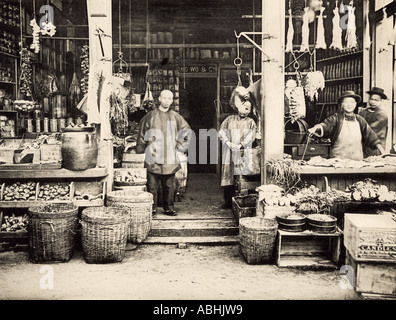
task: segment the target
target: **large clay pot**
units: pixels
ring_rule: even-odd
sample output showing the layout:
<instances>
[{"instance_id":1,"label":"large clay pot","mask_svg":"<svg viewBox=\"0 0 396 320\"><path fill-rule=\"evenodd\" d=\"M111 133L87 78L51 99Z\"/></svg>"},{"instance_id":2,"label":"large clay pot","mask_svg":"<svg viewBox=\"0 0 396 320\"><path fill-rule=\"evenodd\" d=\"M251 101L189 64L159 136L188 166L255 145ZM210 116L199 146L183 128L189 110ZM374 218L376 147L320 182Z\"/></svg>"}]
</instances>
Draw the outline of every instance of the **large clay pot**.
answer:
<instances>
[{"instance_id":1,"label":"large clay pot","mask_svg":"<svg viewBox=\"0 0 396 320\"><path fill-rule=\"evenodd\" d=\"M98 152L98 144L93 127L88 127L76 128L64 128L62 135L62 150L63 168L75 171L80 171L96 167Z\"/></svg>"}]
</instances>

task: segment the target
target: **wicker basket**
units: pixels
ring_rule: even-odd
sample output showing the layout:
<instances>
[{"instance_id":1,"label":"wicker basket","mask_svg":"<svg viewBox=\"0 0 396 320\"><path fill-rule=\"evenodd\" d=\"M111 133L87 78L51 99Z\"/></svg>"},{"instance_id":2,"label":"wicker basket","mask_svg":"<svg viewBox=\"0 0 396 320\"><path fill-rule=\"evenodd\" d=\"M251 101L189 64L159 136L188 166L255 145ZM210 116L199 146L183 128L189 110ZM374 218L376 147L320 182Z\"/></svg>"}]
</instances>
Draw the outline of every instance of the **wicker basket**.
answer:
<instances>
[{"instance_id":1,"label":"wicker basket","mask_svg":"<svg viewBox=\"0 0 396 320\"><path fill-rule=\"evenodd\" d=\"M98 264L120 262L124 259L127 240L129 216L122 208L96 207L92 207L83 210L81 223L82 227L82 244L85 261L88 263L94 263Z\"/></svg>"},{"instance_id":2,"label":"wicker basket","mask_svg":"<svg viewBox=\"0 0 396 320\"><path fill-rule=\"evenodd\" d=\"M153 194L146 192L137 193L125 191L114 191L107 194L107 206L112 207L117 207L127 209L130 217L130 221L128 235L128 241L135 244L141 244L147 237L151 228L152 216Z\"/></svg>"},{"instance_id":3,"label":"wicker basket","mask_svg":"<svg viewBox=\"0 0 396 320\"><path fill-rule=\"evenodd\" d=\"M65 262L69 261L73 255L78 219L78 208L70 203L65 203L61 204L54 204L38 206L29 208L29 221L28 225L29 243L29 256L33 263L40 263L52 261Z\"/></svg>"},{"instance_id":4,"label":"wicker basket","mask_svg":"<svg viewBox=\"0 0 396 320\"><path fill-rule=\"evenodd\" d=\"M240 248L243 256L248 264L257 264L269 262L272 259L278 225L276 221L271 219L267 219L260 217L254 217L252 218L242 218L240 221L239 228Z\"/></svg>"}]
</instances>

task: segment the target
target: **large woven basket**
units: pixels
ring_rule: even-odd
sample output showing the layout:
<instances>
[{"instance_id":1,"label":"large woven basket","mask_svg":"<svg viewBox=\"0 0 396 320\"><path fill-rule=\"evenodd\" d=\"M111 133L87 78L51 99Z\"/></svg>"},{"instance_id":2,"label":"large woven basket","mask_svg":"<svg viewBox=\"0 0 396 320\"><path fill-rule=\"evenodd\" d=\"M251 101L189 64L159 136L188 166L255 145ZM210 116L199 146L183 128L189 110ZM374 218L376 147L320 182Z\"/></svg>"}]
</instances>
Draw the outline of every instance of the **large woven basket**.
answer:
<instances>
[{"instance_id":1,"label":"large woven basket","mask_svg":"<svg viewBox=\"0 0 396 320\"><path fill-rule=\"evenodd\" d=\"M99 264L120 262L124 259L127 240L129 217L127 213L122 208L96 207L83 209L81 222L82 228L82 244L85 261L88 263L94 263Z\"/></svg>"},{"instance_id":2,"label":"large woven basket","mask_svg":"<svg viewBox=\"0 0 396 320\"><path fill-rule=\"evenodd\" d=\"M114 191L107 194L107 206L112 207L118 207L128 211L130 218L128 236L128 241L135 244L140 244L146 239L151 229L152 217L153 194L146 192L142 192L138 193L125 191Z\"/></svg>"},{"instance_id":3,"label":"large woven basket","mask_svg":"<svg viewBox=\"0 0 396 320\"><path fill-rule=\"evenodd\" d=\"M257 264L269 262L272 257L275 244L277 230L278 226L276 221L272 219L267 219L260 217L255 217L251 218L241 218L239 225L240 248L243 256L248 264Z\"/></svg>"},{"instance_id":4,"label":"large woven basket","mask_svg":"<svg viewBox=\"0 0 396 320\"><path fill-rule=\"evenodd\" d=\"M78 215L78 208L71 203L67 204L54 204L38 206L29 208L29 221L28 225L29 245L29 255L32 262L39 263L54 261L61 262L66 262L70 260L73 254L75 242L75 236L77 231Z\"/></svg>"}]
</instances>

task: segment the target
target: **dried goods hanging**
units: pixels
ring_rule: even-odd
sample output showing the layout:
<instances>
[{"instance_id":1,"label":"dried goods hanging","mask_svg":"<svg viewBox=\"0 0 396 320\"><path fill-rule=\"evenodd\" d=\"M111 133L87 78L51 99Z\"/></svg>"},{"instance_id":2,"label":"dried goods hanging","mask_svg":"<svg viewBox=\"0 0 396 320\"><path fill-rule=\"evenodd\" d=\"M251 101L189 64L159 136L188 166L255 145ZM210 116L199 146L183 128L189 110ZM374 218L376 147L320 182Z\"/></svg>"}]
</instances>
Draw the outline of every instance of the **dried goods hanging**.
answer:
<instances>
[{"instance_id":1,"label":"dried goods hanging","mask_svg":"<svg viewBox=\"0 0 396 320\"><path fill-rule=\"evenodd\" d=\"M325 79L322 72L320 71L316 71L314 72L310 72L304 77L303 82L304 89L307 96L310 100L310 101L314 101L316 97L317 100L319 95L319 90L323 90L325 87Z\"/></svg>"},{"instance_id":2,"label":"dried goods hanging","mask_svg":"<svg viewBox=\"0 0 396 320\"><path fill-rule=\"evenodd\" d=\"M325 32L324 25L323 12L324 12L326 8L322 6L321 8L320 6L320 13L318 18L317 37L316 49L326 49L327 47L327 45L325 39Z\"/></svg>"},{"instance_id":3,"label":"dried goods hanging","mask_svg":"<svg viewBox=\"0 0 396 320\"><path fill-rule=\"evenodd\" d=\"M306 106L304 89L301 85L301 77L297 67L296 69L297 81L292 79L288 80L286 83L285 89L286 103L288 107L290 115L291 121L293 123L299 119L305 118L306 114ZM297 62L295 67L299 65Z\"/></svg>"},{"instance_id":4,"label":"dried goods hanging","mask_svg":"<svg viewBox=\"0 0 396 320\"><path fill-rule=\"evenodd\" d=\"M73 75L72 81L69 89L70 101L71 99L72 103L73 106L77 104L79 99L80 95L81 92L79 83L76 72L74 72Z\"/></svg>"},{"instance_id":5,"label":"dried goods hanging","mask_svg":"<svg viewBox=\"0 0 396 320\"><path fill-rule=\"evenodd\" d=\"M333 20L333 28L332 35L333 33L332 43L330 46L331 49L342 50L343 50L342 39L342 30L340 26L340 17L338 3L339 1L337 0L335 9L333 10L334 16L332 22Z\"/></svg>"},{"instance_id":6,"label":"dried goods hanging","mask_svg":"<svg viewBox=\"0 0 396 320\"><path fill-rule=\"evenodd\" d=\"M356 8L353 7L353 1L351 1L349 6L348 9L348 19L346 37L347 44L346 47L349 50L353 50L357 48L357 44L356 25L356 19L355 12Z\"/></svg>"},{"instance_id":7,"label":"dried goods hanging","mask_svg":"<svg viewBox=\"0 0 396 320\"><path fill-rule=\"evenodd\" d=\"M39 53L40 51L40 38L39 40L40 32L40 28L38 24L37 23L35 18L33 18L30 22L30 26L32 27L33 31L32 30L33 37L33 41L31 45L30 44L30 49L33 49L35 53Z\"/></svg>"},{"instance_id":8,"label":"dried goods hanging","mask_svg":"<svg viewBox=\"0 0 396 320\"><path fill-rule=\"evenodd\" d=\"M142 109L148 110L152 110L155 108L154 99L151 90L149 81L148 83L147 81L145 95L142 101Z\"/></svg>"},{"instance_id":9,"label":"dried goods hanging","mask_svg":"<svg viewBox=\"0 0 396 320\"><path fill-rule=\"evenodd\" d=\"M302 31L302 43L300 48L300 52L310 51L309 50L309 7L305 7L304 10L303 20Z\"/></svg>"},{"instance_id":10,"label":"dried goods hanging","mask_svg":"<svg viewBox=\"0 0 396 320\"><path fill-rule=\"evenodd\" d=\"M365 23L366 27L365 29L365 33L363 37L364 42L363 47L366 50L370 50L371 44L370 28L369 13L368 15L369 9L369 1L367 1L366 4Z\"/></svg>"},{"instance_id":11,"label":"dried goods hanging","mask_svg":"<svg viewBox=\"0 0 396 320\"><path fill-rule=\"evenodd\" d=\"M89 93L88 92L89 71L90 66L89 55L89 47L88 45L84 45L81 50L82 52L80 57L81 61L81 69L84 75L82 79L80 80L81 82L81 91L85 94Z\"/></svg>"},{"instance_id":12,"label":"dried goods hanging","mask_svg":"<svg viewBox=\"0 0 396 320\"><path fill-rule=\"evenodd\" d=\"M287 39L286 52L292 52L293 50L293 46L294 30L292 17L291 2L290 0L289 3L289 11L288 9L289 15L289 21L288 28Z\"/></svg>"},{"instance_id":13,"label":"dried goods hanging","mask_svg":"<svg viewBox=\"0 0 396 320\"><path fill-rule=\"evenodd\" d=\"M381 36L378 44L379 50L378 52L380 53L384 52L388 52L388 40L386 36ZM387 18L388 18L387 15L385 7L383 10L383 16L384 14L382 21L381 21L378 34L382 35L386 35L387 33L387 31L385 27Z\"/></svg>"},{"instance_id":14,"label":"dried goods hanging","mask_svg":"<svg viewBox=\"0 0 396 320\"><path fill-rule=\"evenodd\" d=\"M19 83L20 87L20 93L28 97L32 97L32 89L33 85L32 78L33 71L32 66L32 59L29 53L28 49L24 48L21 51L21 71Z\"/></svg>"},{"instance_id":15,"label":"dried goods hanging","mask_svg":"<svg viewBox=\"0 0 396 320\"><path fill-rule=\"evenodd\" d=\"M128 127L128 117L127 108L117 93L113 92L109 96L110 108L110 120L113 130L113 134L120 136L121 135L125 135Z\"/></svg>"}]
</instances>

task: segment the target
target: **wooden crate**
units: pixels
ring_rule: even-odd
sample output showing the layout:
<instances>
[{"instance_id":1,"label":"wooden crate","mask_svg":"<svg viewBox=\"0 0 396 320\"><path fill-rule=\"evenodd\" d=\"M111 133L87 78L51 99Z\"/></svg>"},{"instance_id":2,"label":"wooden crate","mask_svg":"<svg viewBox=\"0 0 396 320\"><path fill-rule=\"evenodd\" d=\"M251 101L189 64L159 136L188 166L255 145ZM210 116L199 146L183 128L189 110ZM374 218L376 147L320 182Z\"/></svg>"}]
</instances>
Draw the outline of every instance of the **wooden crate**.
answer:
<instances>
[{"instance_id":1,"label":"wooden crate","mask_svg":"<svg viewBox=\"0 0 396 320\"><path fill-rule=\"evenodd\" d=\"M61 162L62 158L61 147L61 145L57 144L42 144L40 148L40 151L41 161L52 162Z\"/></svg>"},{"instance_id":2,"label":"wooden crate","mask_svg":"<svg viewBox=\"0 0 396 320\"><path fill-rule=\"evenodd\" d=\"M276 250L276 262L278 267L291 267L316 268L337 269L340 256L340 248L342 233L338 228L336 233L330 234L321 234L310 231L298 232L287 232L282 230L278 230Z\"/></svg>"},{"instance_id":3,"label":"wooden crate","mask_svg":"<svg viewBox=\"0 0 396 320\"><path fill-rule=\"evenodd\" d=\"M387 216L363 214L345 214L344 231L344 244L350 253L352 258L356 261L392 261L396 262L396 222Z\"/></svg>"},{"instance_id":4,"label":"wooden crate","mask_svg":"<svg viewBox=\"0 0 396 320\"><path fill-rule=\"evenodd\" d=\"M351 255L349 251L346 252L346 264L352 267L353 271L354 281L353 285L356 292L368 298L369 296L384 299L396 299L396 262L391 262L387 263L381 262L356 261Z\"/></svg>"},{"instance_id":5,"label":"wooden crate","mask_svg":"<svg viewBox=\"0 0 396 320\"><path fill-rule=\"evenodd\" d=\"M250 195L246 196L232 197L232 210L234 215L238 222L242 218L248 217L252 217L256 216L256 203L258 196L256 195Z\"/></svg>"},{"instance_id":6,"label":"wooden crate","mask_svg":"<svg viewBox=\"0 0 396 320\"><path fill-rule=\"evenodd\" d=\"M145 168L125 168L123 169L114 169L114 184L117 186L137 186L146 185L147 183L147 169Z\"/></svg>"},{"instance_id":7,"label":"wooden crate","mask_svg":"<svg viewBox=\"0 0 396 320\"><path fill-rule=\"evenodd\" d=\"M125 153L123 155L122 163L122 167L125 168L144 168L145 154Z\"/></svg>"}]
</instances>

